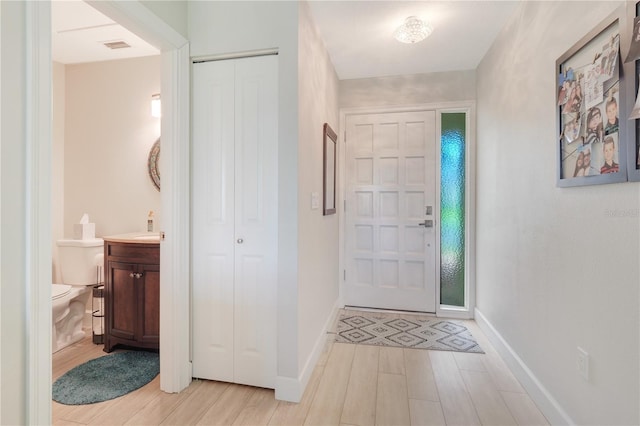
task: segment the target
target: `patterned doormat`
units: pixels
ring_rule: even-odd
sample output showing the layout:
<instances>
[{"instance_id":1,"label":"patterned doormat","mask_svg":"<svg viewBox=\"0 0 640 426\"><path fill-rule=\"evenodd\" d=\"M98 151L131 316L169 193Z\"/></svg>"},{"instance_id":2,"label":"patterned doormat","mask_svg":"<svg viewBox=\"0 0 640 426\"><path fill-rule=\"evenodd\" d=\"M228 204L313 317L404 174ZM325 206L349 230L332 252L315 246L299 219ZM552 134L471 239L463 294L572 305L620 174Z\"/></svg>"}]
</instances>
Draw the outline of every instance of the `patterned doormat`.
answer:
<instances>
[{"instance_id":1,"label":"patterned doormat","mask_svg":"<svg viewBox=\"0 0 640 426\"><path fill-rule=\"evenodd\" d=\"M453 320L445 320L427 316L404 314L391 314L380 312L350 311L342 310L337 325L335 342L424 349L480 353L484 353L466 327L460 322Z\"/></svg>"}]
</instances>

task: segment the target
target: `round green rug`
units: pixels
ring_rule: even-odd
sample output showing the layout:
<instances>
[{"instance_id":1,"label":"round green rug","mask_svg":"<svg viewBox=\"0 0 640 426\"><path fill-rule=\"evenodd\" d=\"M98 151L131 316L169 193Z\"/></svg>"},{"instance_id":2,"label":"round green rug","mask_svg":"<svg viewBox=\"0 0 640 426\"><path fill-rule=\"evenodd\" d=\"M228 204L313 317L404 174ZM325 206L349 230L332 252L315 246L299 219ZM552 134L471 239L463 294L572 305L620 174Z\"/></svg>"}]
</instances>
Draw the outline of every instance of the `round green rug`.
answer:
<instances>
[{"instance_id":1,"label":"round green rug","mask_svg":"<svg viewBox=\"0 0 640 426\"><path fill-rule=\"evenodd\" d=\"M105 356L91 360L72 369L56 380L53 386L53 400L66 405L76 405L89 404L109 400L126 394L147 384L159 374L159 355L155 353L142 351L128 351Z\"/></svg>"}]
</instances>

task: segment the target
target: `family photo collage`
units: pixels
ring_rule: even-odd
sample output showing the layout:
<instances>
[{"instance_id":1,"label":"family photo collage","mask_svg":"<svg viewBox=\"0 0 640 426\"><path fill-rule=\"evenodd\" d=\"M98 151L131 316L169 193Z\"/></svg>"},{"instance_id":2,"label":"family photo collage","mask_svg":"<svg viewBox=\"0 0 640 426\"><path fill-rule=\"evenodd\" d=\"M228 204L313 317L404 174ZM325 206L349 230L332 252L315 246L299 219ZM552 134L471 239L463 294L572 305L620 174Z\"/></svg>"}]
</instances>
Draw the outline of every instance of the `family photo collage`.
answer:
<instances>
[{"instance_id":1,"label":"family photo collage","mask_svg":"<svg viewBox=\"0 0 640 426\"><path fill-rule=\"evenodd\" d=\"M618 32L608 35L606 41L594 55L592 61L581 66L568 68L558 76L558 105L562 115L561 141L563 148L562 174L564 178L591 176L620 172L619 161L620 156L619 137L619 125L621 118L619 112L619 95L620 89L619 72L619 50L620 38Z\"/></svg>"},{"instance_id":2,"label":"family photo collage","mask_svg":"<svg viewBox=\"0 0 640 426\"><path fill-rule=\"evenodd\" d=\"M556 96L558 143L557 187L566 187L605 184L640 180L640 15L640 1L619 8L589 31L556 60L556 75L557 79Z\"/></svg>"}]
</instances>

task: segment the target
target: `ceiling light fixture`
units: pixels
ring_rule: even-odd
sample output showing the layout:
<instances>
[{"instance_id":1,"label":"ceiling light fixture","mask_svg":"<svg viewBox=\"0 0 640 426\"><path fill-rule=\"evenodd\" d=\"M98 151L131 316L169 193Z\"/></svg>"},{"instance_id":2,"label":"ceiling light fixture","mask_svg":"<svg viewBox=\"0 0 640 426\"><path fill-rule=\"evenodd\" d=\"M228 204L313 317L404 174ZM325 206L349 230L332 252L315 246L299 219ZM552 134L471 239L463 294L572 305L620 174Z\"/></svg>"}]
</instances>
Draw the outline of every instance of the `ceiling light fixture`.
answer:
<instances>
[{"instance_id":1,"label":"ceiling light fixture","mask_svg":"<svg viewBox=\"0 0 640 426\"><path fill-rule=\"evenodd\" d=\"M414 16L410 16L405 20L403 24L396 29L394 36L400 42L411 44L416 43L423 40L433 32L433 27L428 23Z\"/></svg>"}]
</instances>

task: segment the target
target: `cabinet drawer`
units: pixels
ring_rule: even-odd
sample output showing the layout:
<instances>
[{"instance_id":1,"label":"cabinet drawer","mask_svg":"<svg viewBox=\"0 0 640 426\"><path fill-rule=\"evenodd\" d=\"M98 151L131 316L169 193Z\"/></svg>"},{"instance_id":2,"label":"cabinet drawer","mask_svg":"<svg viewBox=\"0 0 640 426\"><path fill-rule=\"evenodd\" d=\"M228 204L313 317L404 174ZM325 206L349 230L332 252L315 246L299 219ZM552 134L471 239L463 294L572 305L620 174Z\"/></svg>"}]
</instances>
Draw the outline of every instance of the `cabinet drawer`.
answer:
<instances>
[{"instance_id":1,"label":"cabinet drawer","mask_svg":"<svg viewBox=\"0 0 640 426\"><path fill-rule=\"evenodd\" d=\"M159 264L160 260L159 244L151 244L115 243L107 242L105 246L105 256L111 260L121 260L129 262L138 262L155 264Z\"/></svg>"}]
</instances>

